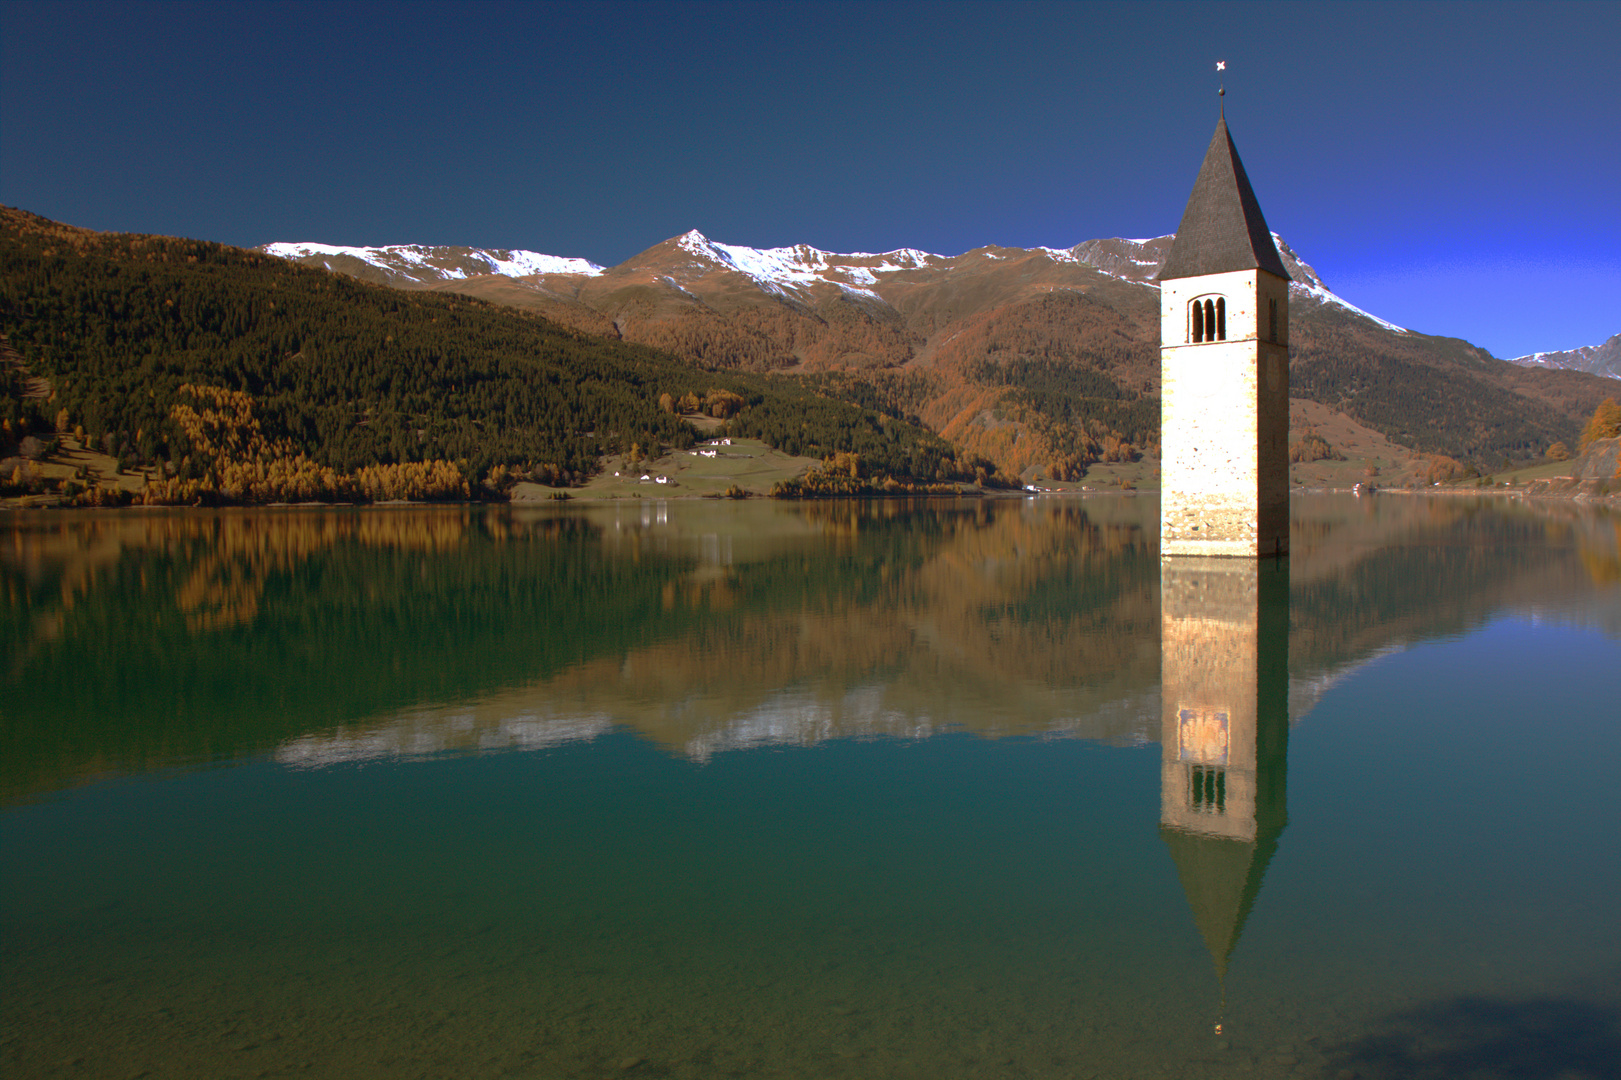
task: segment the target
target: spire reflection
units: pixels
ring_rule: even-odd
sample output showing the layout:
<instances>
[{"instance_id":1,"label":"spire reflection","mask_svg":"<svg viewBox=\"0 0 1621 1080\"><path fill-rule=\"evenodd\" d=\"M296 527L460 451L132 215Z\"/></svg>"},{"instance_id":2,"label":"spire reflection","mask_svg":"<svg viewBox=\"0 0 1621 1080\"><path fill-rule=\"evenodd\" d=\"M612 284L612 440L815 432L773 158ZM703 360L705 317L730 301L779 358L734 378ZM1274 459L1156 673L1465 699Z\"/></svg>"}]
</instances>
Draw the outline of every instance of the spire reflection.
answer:
<instances>
[{"instance_id":1,"label":"spire reflection","mask_svg":"<svg viewBox=\"0 0 1621 1080\"><path fill-rule=\"evenodd\" d=\"M1286 561L1180 557L1161 560L1162 640L1162 785L1161 834L1176 865L1195 922L1209 950L1219 979L1224 975L1286 821L1287 698L1289 569Z\"/></svg>"}]
</instances>

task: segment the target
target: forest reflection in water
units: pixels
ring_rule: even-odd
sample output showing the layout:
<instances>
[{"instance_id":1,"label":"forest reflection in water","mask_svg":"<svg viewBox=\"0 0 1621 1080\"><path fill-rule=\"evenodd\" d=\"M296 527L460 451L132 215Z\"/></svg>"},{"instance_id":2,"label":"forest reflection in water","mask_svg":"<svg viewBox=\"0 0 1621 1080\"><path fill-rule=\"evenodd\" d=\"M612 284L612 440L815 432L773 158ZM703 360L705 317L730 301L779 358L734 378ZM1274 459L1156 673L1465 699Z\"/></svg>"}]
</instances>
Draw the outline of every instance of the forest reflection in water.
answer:
<instances>
[{"instance_id":1,"label":"forest reflection in water","mask_svg":"<svg viewBox=\"0 0 1621 1080\"><path fill-rule=\"evenodd\" d=\"M8 1074L337 1075L1224 1076L1600 1076L1614 1056L1621 953L1605 915L1621 879L1594 742L1612 734L1621 626L1621 518L1591 506L1396 497L1298 500L1291 558L1264 562L1158 558L1153 501L1133 498L968 503L649 504L551 509L303 510L17 518L0 534L6 989L0 991L0 1049Z\"/></svg>"},{"instance_id":2,"label":"forest reflection in water","mask_svg":"<svg viewBox=\"0 0 1621 1080\"><path fill-rule=\"evenodd\" d=\"M277 752L289 763L557 743L624 726L696 760L728 748L954 730L997 736L1063 733L1123 745L1160 739L1160 576L1151 499L969 503L622 504L556 512L459 507L31 517L0 531L6 799L89 776ZM1462 631L1505 609L1612 620L1596 592L1621 580L1617 516L1567 503L1486 508L1465 499L1297 499L1289 624L1293 647L1289 715L1299 717L1337 672L1394 646Z\"/></svg>"}]
</instances>

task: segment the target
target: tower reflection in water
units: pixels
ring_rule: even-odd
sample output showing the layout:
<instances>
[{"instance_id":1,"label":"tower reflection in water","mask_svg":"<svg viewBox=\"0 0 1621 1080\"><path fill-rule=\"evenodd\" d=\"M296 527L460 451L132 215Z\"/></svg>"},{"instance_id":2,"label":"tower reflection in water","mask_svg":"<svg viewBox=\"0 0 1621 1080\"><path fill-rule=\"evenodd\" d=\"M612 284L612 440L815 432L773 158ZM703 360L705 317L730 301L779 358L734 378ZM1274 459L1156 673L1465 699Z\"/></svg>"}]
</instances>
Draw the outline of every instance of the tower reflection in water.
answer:
<instances>
[{"instance_id":1,"label":"tower reflection in water","mask_svg":"<svg viewBox=\"0 0 1621 1080\"><path fill-rule=\"evenodd\" d=\"M1286 822L1289 573L1287 561L1180 557L1161 561L1162 643L1162 777L1161 834L1175 863L1196 925L1210 953L1219 980L1225 973Z\"/></svg>"}]
</instances>

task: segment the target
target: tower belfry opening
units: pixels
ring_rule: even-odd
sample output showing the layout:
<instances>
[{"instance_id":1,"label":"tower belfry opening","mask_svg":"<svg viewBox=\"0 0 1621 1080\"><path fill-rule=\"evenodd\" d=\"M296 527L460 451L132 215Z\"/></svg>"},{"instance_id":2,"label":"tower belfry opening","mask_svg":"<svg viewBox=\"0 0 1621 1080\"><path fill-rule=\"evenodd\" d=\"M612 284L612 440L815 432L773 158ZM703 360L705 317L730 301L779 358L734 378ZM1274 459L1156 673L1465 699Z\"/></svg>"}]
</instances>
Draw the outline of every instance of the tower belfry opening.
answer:
<instances>
[{"instance_id":1,"label":"tower belfry opening","mask_svg":"<svg viewBox=\"0 0 1621 1080\"><path fill-rule=\"evenodd\" d=\"M1222 115L1218 123L1159 279L1162 311L1161 555L1207 555L1249 557L1288 552L1288 275Z\"/></svg>"}]
</instances>

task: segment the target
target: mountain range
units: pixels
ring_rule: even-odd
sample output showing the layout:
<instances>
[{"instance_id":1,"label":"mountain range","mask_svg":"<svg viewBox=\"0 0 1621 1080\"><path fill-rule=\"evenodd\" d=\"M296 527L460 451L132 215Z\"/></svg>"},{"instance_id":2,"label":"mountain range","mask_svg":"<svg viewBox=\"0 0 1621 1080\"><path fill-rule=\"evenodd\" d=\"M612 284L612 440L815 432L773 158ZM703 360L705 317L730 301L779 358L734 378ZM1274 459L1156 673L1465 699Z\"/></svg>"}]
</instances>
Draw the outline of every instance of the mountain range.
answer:
<instances>
[{"instance_id":1,"label":"mountain range","mask_svg":"<svg viewBox=\"0 0 1621 1080\"><path fill-rule=\"evenodd\" d=\"M984 247L951 257L911 250L839 254L805 246L754 250L688 232L612 267L518 250L277 244L256 251L182 238L95 232L0 207L0 451L28 464L28 444L93 446L117 467L224 497L250 481L264 497L350 496L434 476L433 489L504 491L518 481L579 484L617 453L634 461L691 443L698 418L791 455L824 459L817 490L1059 480L1128 484L1152 478L1160 433L1159 294L1154 282L1172 238L1091 240L1068 249ZM1504 362L1464 340L1419 334L1358 309L1334 294L1284 240L1275 240L1292 285L1290 377L1293 481L1311 487L1378 475L1382 485L1411 484L1543 460L1557 441L1572 446L1616 380L1574 370ZM11 485L27 495L51 478L13 463ZM220 442L200 428L230 417Z\"/></svg>"},{"instance_id":2,"label":"mountain range","mask_svg":"<svg viewBox=\"0 0 1621 1080\"><path fill-rule=\"evenodd\" d=\"M908 248L880 253L832 253L806 245L767 249L721 244L694 230L656 246L611 269L583 259L553 256L523 250L414 245L344 247L313 243L269 243L258 248L266 253L398 288L448 290L475 294L501 286L490 278L505 278L534 291L538 297L579 301L597 312L616 307L608 298L638 284L696 299L717 294L733 274L747 279L764 296L789 303L811 303L838 295L898 312L889 297L907 284L915 286L946 277L971 277L991 264L1012 262L1025 284L1054 286L1071 283L1058 267L1088 268L1118 280L1152 286L1175 235L1143 239L1095 239L1067 249L982 247L957 256L943 256ZM1406 330L1363 311L1334 294L1280 236L1272 234L1293 281L1293 296L1339 307L1399 334ZM1041 275L1042 263L1050 263L1057 273Z\"/></svg>"},{"instance_id":3,"label":"mountain range","mask_svg":"<svg viewBox=\"0 0 1621 1080\"><path fill-rule=\"evenodd\" d=\"M366 248L306 243L267 243L263 252L396 288L456 293L533 311L572 328L665 349L707 368L782 372L808 378L818 389L915 419L1011 472L1058 471L1156 448L1159 392L1157 275L1174 237L1092 239L1066 249L987 246L949 257L912 249L834 254L808 245L762 249L720 243L695 230L662 242L613 267L517 250L405 245ZM1363 311L1336 295L1286 241L1273 234L1291 283L1292 394L1317 406L1314 418L1337 417L1417 454L1448 456L1491 467L1540 457L1553 442L1572 442L1584 419L1615 385L1564 362L1506 363L1464 340L1420 334Z\"/></svg>"},{"instance_id":4,"label":"mountain range","mask_svg":"<svg viewBox=\"0 0 1621 1080\"><path fill-rule=\"evenodd\" d=\"M1616 334L1600 345L1586 346L1571 350L1536 353L1520 357L1512 358L1511 362L1525 366L1565 370L1577 370L1621 380L1621 334Z\"/></svg>"}]
</instances>

